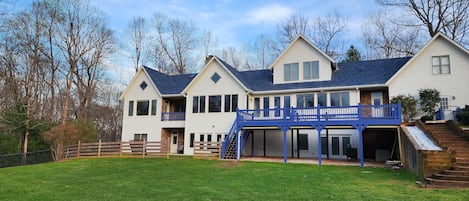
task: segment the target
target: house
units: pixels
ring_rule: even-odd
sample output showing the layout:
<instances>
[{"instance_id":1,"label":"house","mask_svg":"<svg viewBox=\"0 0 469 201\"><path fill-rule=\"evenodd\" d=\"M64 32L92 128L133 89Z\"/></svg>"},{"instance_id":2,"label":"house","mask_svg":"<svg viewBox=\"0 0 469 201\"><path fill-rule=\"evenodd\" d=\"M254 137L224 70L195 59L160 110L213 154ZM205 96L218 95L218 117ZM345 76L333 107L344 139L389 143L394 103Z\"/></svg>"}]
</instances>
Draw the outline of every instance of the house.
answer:
<instances>
[{"instance_id":1,"label":"house","mask_svg":"<svg viewBox=\"0 0 469 201\"><path fill-rule=\"evenodd\" d=\"M453 118L450 114L456 107L469 103L469 95L465 92L469 82L464 76L469 74L469 55L467 50L442 34L438 34L419 52L413 57L387 59L342 63L338 63L324 53L304 37L299 35L273 63L268 70L239 71L218 57L212 56L206 60L206 64L198 74L167 75L145 66L141 67L121 96L124 106L122 141L136 140L161 141L171 152L192 155L195 141L208 142L223 142L222 157L238 159L242 156L273 157L283 157L285 162L290 158L317 158L320 165L322 158L335 159L346 159L350 157L359 157L362 167L365 159L380 161L399 157L399 144L398 135L401 118L400 105L389 104L390 97L401 94L418 96L417 91L421 88L436 88L443 96L442 105L447 112L447 118Z\"/></svg>"}]
</instances>

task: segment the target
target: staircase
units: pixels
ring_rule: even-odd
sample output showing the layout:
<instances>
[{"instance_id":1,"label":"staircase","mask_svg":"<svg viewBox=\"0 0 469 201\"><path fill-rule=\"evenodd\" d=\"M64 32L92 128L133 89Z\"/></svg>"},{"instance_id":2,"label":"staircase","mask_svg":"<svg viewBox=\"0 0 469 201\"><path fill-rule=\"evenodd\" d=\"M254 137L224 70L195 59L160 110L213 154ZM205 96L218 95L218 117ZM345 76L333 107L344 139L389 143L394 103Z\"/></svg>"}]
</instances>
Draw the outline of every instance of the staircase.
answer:
<instances>
[{"instance_id":1,"label":"staircase","mask_svg":"<svg viewBox=\"0 0 469 201\"><path fill-rule=\"evenodd\" d=\"M469 188L469 140L460 135L455 131L451 129L445 124L426 124L420 123L419 127L423 128L426 134L433 138L440 147L449 149L450 151L455 153L455 161L454 165L451 169L445 170L441 172L426 178L426 184L433 187L458 187Z\"/></svg>"},{"instance_id":2,"label":"staircase","mask_svg":"<svg viewBox=\"0 0 469 201\"><path fill-rule=\"evenodd\" d=\"M236 133L237 121L235 120L231 127L225 140L222 145L222 149L221 158L224 159L236 159L236 142L237 138L236 137ZM240 142L241 140L240 147L240 152L242 153L245 144L250 133L245 130L243 130L240 135Z\"/></svg>"},{"instance_id":3,"label":"staircase","mask_svg":"<svg viewBox=\"0 0 469 201\"><path fill-rule=\"evenodd\" d=\"M234 137L229 138L231 139L226 139L230 141L229 142L227 145L225 153L224 151L223 159L236 159L236 138Z\"/></svg>"}]
</instances>

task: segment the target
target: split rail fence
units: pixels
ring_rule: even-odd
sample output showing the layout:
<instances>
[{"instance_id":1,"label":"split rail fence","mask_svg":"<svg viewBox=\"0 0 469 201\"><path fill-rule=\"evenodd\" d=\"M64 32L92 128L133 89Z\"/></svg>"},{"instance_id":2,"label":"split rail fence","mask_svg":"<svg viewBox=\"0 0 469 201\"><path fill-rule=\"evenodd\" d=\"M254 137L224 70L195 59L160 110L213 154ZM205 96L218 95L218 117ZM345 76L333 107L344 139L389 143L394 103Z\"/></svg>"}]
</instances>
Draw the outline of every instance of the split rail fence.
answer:
<instances>
[{"instance_id":1,"label":"split rail fence","mask_svg":"<svg viewBox=\"0 0 469 201\"><path fill-rule=\"evenodd\" d=\"M67 158L94 157L139 157L145 158L146 157L164 157L169 158L170 151L164 147L160 141L139 141L117 142L102 142L101 141L94 143L82 143L78 142L78 144L68 146L65 150L64 157Z\"/></svg>"},{"instance_id":2,"label":"split rail fence","mask_svg":"<svg viewBox=\"0 0 469 201\"><path fill-rule=\"evenodd\" d=\"M193 157L196 158L218 159L220 158L221 150L221 142L196 142L198 141L194 142L194 148Z\"/></svg>"}]
</instances>

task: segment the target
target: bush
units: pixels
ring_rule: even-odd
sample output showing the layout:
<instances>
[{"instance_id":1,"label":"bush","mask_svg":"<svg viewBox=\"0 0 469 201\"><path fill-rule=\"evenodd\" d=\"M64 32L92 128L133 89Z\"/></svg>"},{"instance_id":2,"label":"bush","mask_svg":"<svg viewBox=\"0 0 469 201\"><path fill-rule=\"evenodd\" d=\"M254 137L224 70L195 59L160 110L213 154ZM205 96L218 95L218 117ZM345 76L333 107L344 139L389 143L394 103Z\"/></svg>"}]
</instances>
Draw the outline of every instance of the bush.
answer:
<instances>
[{"instance_id":1,"label":"bush","mask_svg":"<svg viewBox=\"0 0 469 201\"><path fill-rule=\"evenodd\" d=\"M417 105L417 101L413 96L409 95L405 96L406 95L400 95L396 96L391 99L391 103L397 104L399 101L401 104L403 117L405 122L407 122L413 119L417 114L417 110L416 105Z\"/></svg>"},{"instance_id":2,"label":"bush","mask_svg":"<svg viewBox=\"0 0 469 201\"><path fill-rule=\"evenodd\" d=\"M458 121L459 122L463 125L469 125L469 111L462 111L458 113L457 112L456 117Z\"/></svg>"},{"instance_id":3,"label":"bush","mask_svg":"<svg viewBox=\"0 0 469 201\"><path fill-rule=\"evenodd\" d=\"M440 93L438 90L434 89L420 89L419 92L419 96L421 109L424 114L428 116L434 116L437 110L437 107L441 100L440 97Z\"/></svg>"},{"instance_id":4,"label":"bush","mask_svg":"<svg viewBox=\"0 0 469 201\"><path fill-rule=\"evenodd\" d=\"M425 115L420 118L420 119L422 122L431 121L433 120L433 116Z\"/></svg>"}]
</instances>

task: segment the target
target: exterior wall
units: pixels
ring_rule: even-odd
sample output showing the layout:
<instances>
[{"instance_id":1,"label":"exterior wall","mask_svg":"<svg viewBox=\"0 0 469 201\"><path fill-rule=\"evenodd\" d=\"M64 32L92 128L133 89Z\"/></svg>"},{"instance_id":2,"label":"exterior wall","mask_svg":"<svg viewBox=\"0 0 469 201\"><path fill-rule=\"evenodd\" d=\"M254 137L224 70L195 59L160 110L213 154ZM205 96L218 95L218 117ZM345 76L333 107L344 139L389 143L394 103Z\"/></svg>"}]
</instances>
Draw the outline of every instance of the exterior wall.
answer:
<instances>
[{"instance_id":1,"label":"exterior wall","mask_svg":"<svg viewBox=\"0 0 469 201\"><path fill-rule=\"evenodd\" d=\"M195 138L194 141L199 141L201 134L205 136L204 141L207 141L207 136L208 134L212 135L212 141L216 141L216 137L219 133L224 136L229 130L234 121L236 116L236 112L224 112L224 95L229 95L238 94L238 108L246 108L246 92L230 74L217 62L214 61L204 68L195 79L192 84L187 90L186 101L186 116L185 137L184 154L192 155L194 149L190 147L190 134L194 133ZM208 112L210 95L222 95L221 108L221 112L216 112L212 113ZM205 109L205 113L193 113L193 96L206 96ZM211 78L215 72L221 77L216 84Z\"/></svg>"},{"instance_id":2,"label":"exterior wall","mask_svg":"<svg viewBox=\"0 0 469 201\"><path fill-rule=\"evenodd\" d=\"M147 141L160 141L161 139L160 130L161 132L161 108L162 100L161 96L157 93L157 89L153 86L152 82L144 72L142 69L136 76L133 82L130 83L127 89L124 100L123 120L122 131L122 141L126 141L133 140L136 133L141 134L147 134ZM157 111L155 116L151 116L151 112L150 110L148 116L136 116L137 100L149 100L150 104L149 109L151 110L151 100L157 100ZM133 116L129 116L129 101L133 100L134 102ZM143 82L141 81L145 81L148 85L143 91L139 85Z\"/></svg>"},{"instance_id":3,"label":"exterior wall","mask_svg":"<svg viewBox=\"0 0 469 201\"><path fill-rule=\"evenodd\" d=\"M469 55L442 37L438 37L428 46L419 53L389 84L389 96L391 97L396 96L401 94L405 95L409 94L415 96L418 100L418 89L433 88L438 90L442 96L450 97L449 100L450 110L454 110L456 106L462 107L467 104L469 104L469 93L467 93L469 85L469 80L466 75L469 75ZM450 74L442 74L434 75L432 72L432 56L442 56L445 55L449 55L450 65Z\"/></svg>"},{"instance_id":4,"label":"exterior wall","mask_svg":"<svg viewBox=\"0 0 469 201\"><path fill-rule=\"evenodd\" d=\"M284 80L284 64L291 63L299 63L299 81L290 81L292 82L315 81L320 81L331 80L332 71L331 66L331 61L329 60L316 50L302 38L300 38L293 43L293 44L273 65L274 75L273 80L274 84L286 83ZM303 61L319 61L319 79L313 80L303 80Z\"/></svg>"},{"instance_id":5,"label":"exterior wall","mask_svg":"<svg viewBox=\"0 0 469 201\"><path fill-rule=\"evenodd\" d=\"M283 157L283 132L280 130L266 130L265 147L265 153L267 157ZM243 152L244 156L252 156L252 151L254 151L254 156L260 157L264 156L264 130L255 130L251 136L247 140ZM299 133L308 135L308 150L300 150L300 158L318 158L318 139L317 130L313 129L299 129ZM354 129L329 129L329 154L331 158L342 159L346 157L344 155L338 156L333 156L331 142L332 137L336 137L343 136L350 137L352 148L358 148L358 132ZM292 145L293 147L293 157L298 157L297 134L297 129L287 131L287 156L292 158ZM326 130L321 131L321 137L326 137ZM252 136L254 136L254 150L252 146ZM341 153L347 153L342 148L342 146L340 146ZM322 153L325 158L327 153Z\"/></svg>"}]
</instances>

